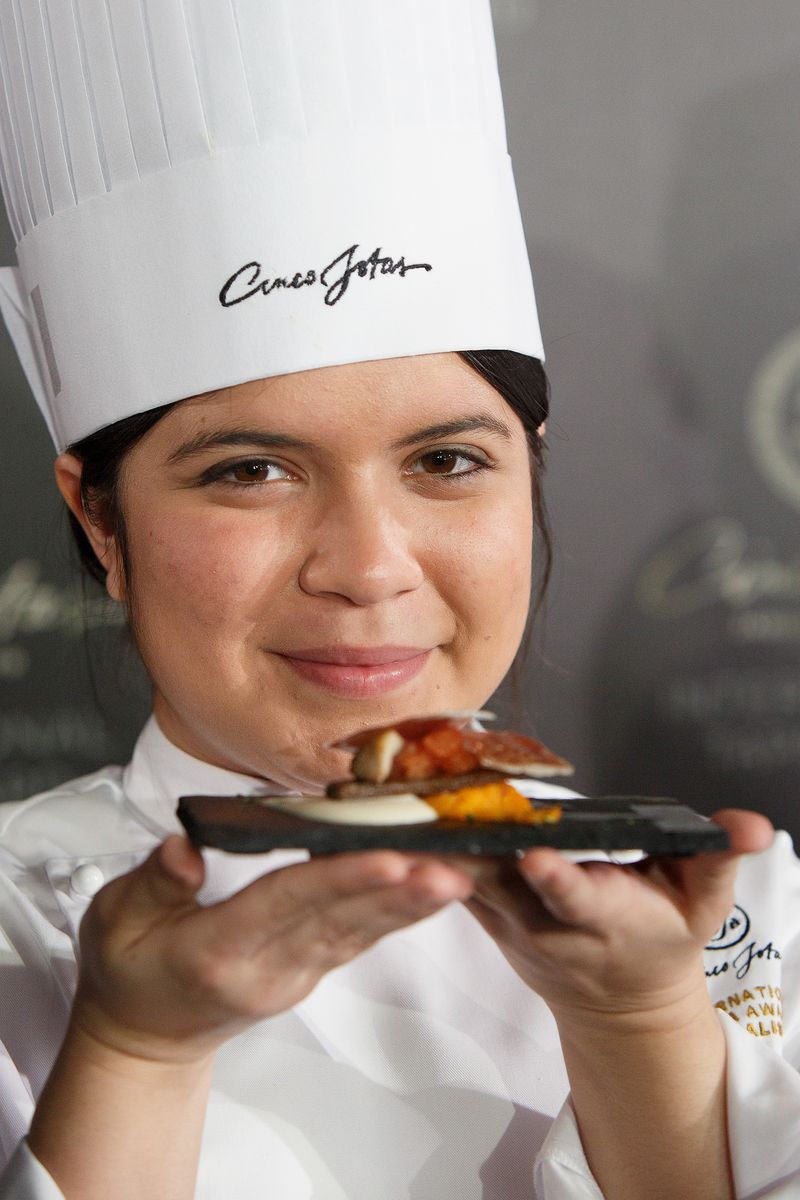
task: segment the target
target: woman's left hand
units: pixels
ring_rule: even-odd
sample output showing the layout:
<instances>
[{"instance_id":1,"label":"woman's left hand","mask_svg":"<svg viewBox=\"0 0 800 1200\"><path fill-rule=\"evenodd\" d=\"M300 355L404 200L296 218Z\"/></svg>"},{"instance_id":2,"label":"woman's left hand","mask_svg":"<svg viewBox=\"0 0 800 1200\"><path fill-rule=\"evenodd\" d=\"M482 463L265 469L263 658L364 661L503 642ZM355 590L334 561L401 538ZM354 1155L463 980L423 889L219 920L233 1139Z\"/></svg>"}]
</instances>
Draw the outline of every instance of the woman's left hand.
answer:
<instances>
[{"instance_id":1,"label":"woman's left hand","mask_svg":"<svg viewBox=\"0 0 800 1200\"><path fill-rule=\"evenodd\" d=\"M531 849L515 864L472 865L479 884L468 906L524 980L545 999L556 1015L651 1014L680 1002L703 981L701 952L731 911L738 859L743 853L759 851L769 846L774 830L767 818L751 812L722 810L713 819L729 832L730 851L683 858L649 858L628 867L605 862L572 863L550 848Z\"/></svg>"},{"instance_id":2,"label":"woman's left hand","mask_svg":"<svg viewBox=\"0 0 800 1200\"><path fill-rule=\"evenodd\" d=\"M726 1100L726 1042L706 986L702 951L731 911L739 856L769 847L773 832L769 821L756 814L725 809L713 818L729 833L730 851L679 859L651 858L627 867L604 862L571 863L552 849L531 850L517 864L477 863L472 870L479 883L468 904L522 978L547 1002L556 1020L570 1083L571 1099L586 1157L603 1195L610 1200L666 1200L689 1195L698 1200L729 1200L735 1193L727 1135Z\"/></svg>"}]
</instances>

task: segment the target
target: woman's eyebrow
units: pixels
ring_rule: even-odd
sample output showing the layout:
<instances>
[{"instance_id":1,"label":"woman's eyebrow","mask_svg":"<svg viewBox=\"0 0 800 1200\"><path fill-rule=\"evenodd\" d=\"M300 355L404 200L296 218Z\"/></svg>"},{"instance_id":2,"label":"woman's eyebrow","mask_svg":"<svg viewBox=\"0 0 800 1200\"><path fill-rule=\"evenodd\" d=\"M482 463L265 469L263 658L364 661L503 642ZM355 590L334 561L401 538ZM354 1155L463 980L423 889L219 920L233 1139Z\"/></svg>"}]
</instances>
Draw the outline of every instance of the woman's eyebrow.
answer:
<instances>
[{"instance_id":1,"label":"woman's eyebrow","mask_svg":"<svg viewBox=\"0 0 800 1200\"><path fill-rule=\"evenodd\" d=\"M272 448L276 447L298 449L306 451L313 449L312 444L301 439L280 433L262 430L246 429L207 431L187 440L170 454L167 461L171 463L177 463L211 448L230 446L236 447L247 446L251 447Z\"/></svg>"},{"instance_id":2,"label":"woman's eyebrow","mask_svg":"<svg viewBox=\"0 0 800 1200\"><path fill-rule=\"evenodd\" d=\"M170 453L167 462L177 463L209 449L224 447L288 448L310 452L316 447L310 442L282 433L256 429L208 430L187 440ZM390 449L394 451L400 450L424 441L451 437L470 432L483 431L495 434L509 441L512 436L509 426L490 414L478 413L471 416L431 425L415 430L392 443Z\"/></svg>"},{"instance_id":3,"label":"woman's eyebrow","mask_svg":"<svg viewBox=\"0 0 800 1200\"><path fill-rule=\"evenodd\" d=\"M452 437L460 434L478 431L493 433L507 440L511 440L512 434L510 427L498 418L486 413L478 413L471 416L425 427L417 430L392 443L391 450L400 450L423 441Z\"/></svg>"}]
</instances>

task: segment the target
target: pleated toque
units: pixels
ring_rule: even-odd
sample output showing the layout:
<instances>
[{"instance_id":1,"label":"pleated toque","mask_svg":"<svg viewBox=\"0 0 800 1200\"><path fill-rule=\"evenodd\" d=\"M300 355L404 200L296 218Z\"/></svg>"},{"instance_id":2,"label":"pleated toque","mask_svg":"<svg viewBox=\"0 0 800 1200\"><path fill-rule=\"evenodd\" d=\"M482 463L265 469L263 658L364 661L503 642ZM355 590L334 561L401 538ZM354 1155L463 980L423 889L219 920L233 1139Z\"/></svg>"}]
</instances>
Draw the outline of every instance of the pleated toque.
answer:
<instances>
[{"instance_id":1,"label":"pleated toque","mask_svg":"<svg viewBox=\"0 0 800 1200\"><path fill-rule=\"evenodd\" d=\"M336 364L441 351L498 348L543 357L529 265L506 140L489 0L0 0L0 171L19 266L0 271L0 308L58 449L131 414L246 380Z\"/></svg>"}]
</instances>

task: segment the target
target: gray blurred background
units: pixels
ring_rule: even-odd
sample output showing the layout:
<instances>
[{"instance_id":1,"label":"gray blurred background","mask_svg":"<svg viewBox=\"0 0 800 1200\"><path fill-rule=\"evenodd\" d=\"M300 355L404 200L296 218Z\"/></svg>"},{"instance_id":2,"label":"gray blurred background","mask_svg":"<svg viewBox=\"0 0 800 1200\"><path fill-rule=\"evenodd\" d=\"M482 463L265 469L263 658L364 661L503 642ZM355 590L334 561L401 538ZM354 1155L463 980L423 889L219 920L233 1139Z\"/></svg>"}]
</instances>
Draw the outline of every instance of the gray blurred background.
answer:
<instances>
[{"instance_id":1,"label":"gray blurred background","mask_svg":"<svg viewBox=\"0 0 800 1200\"><path fill-rule=\"evenodd\" d=\"M547 608L519 681L497 701L503 716L534 731L578 764L577 786L586 791L672 793L707 811L727 803L759 808L800 834L800 296L800 7L791 0L493 0L510 138L539 297L553 393L547 492L558 557ZM0 364L6 418L2 445L0 579L0 798L17 798L126 755L147 710L146 689L116 615L90 589L85 603L51 476L51 448L5 334L1 333ZM2 230L2 262L13 262L12 239Z\"/></svg>"}]
</instances>

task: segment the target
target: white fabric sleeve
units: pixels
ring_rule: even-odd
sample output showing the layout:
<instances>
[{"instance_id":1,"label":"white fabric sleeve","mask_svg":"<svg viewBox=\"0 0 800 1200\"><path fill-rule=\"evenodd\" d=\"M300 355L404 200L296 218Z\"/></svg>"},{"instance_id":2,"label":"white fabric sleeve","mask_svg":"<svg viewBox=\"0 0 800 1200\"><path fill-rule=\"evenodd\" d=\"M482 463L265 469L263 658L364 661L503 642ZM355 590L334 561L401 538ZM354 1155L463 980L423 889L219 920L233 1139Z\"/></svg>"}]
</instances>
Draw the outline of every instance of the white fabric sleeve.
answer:
<instances>
[{"instance_id":1,"label":"white fabric sleeve","mask_svg":"<svg viewBox=\"0 0 800 1200\"><path fill-rule=\"evenodd\" d=\"M34 1155L28 1146L27 1142L23 1141L19 1145L10 1162L0 1178L0 1200L66 1200L50 1175Z\"/></svg>"},{"instance_id":2,"label":"white fabric sleeve","mask_svg":"<svg viewBox=\"0 0 800 1200\"><path fill-rule=\"evenodd\" d=\"M731 1156L737 1200L797 1200L800 1195L800 1072L770 1047L765 1046L721 1011L719 1017L727 1042L727 1106ZM535 1164L535 1183L538 1200L603 1200L603 1195L589 1168L583 1149L573 1107L568 1099L551 1128Z\"/></svg>"},{"instance_id":3,"label":"white fabric sleeve","mask_svg":"<svg viewBox=\"0 0 800 1200\"><path fill-rule=\"evenodd\" d=\"M11 1158L16 1148L27 1133L34 1110L34 1101L27 1080L18 1070L2 1042L0 1042L0 1179L4 1168Z\"/></svg>"},{"instance_id":4,"label":"white fabric sleeve","mask_svg":"<svg viewBox=\"0 0 800 1200\"><path fill-rule=\"evenodd\" d=\"M800 1074L795 1067L768 1046L763 1045L728 1016L720 1012L720 1019L726 1037L728 1052L727 1080L730 1145L737 1200L796 1200L800 1193Z\"/></svg>"},{"instance_id":5,"label":"white fabric sleeve","mask_svg":"<svg viewBox=\"0 0 800 1200\"><path fill-rule=\"evenodd\" d=\"M603 1195L590 1169L584 1153L576 1118L571 1102L568 1098L552 1125L537 1157L535 1165L535 1189L538 1200L604 1200Z\"/></svg>"},{"instance_id":6,"label":"white fabric sleeve","mask_svg":"<svg viewBox=\"0 0 800 1200\"><path fill-rule=\"evenodd\" d=\"M0 1200L64 1200L63 1194L23 1140L27 1132L34 1107L33 1099L26 1080L19 1072L1 1042L0 1045Z\"/></svg>"}]
</instances>

